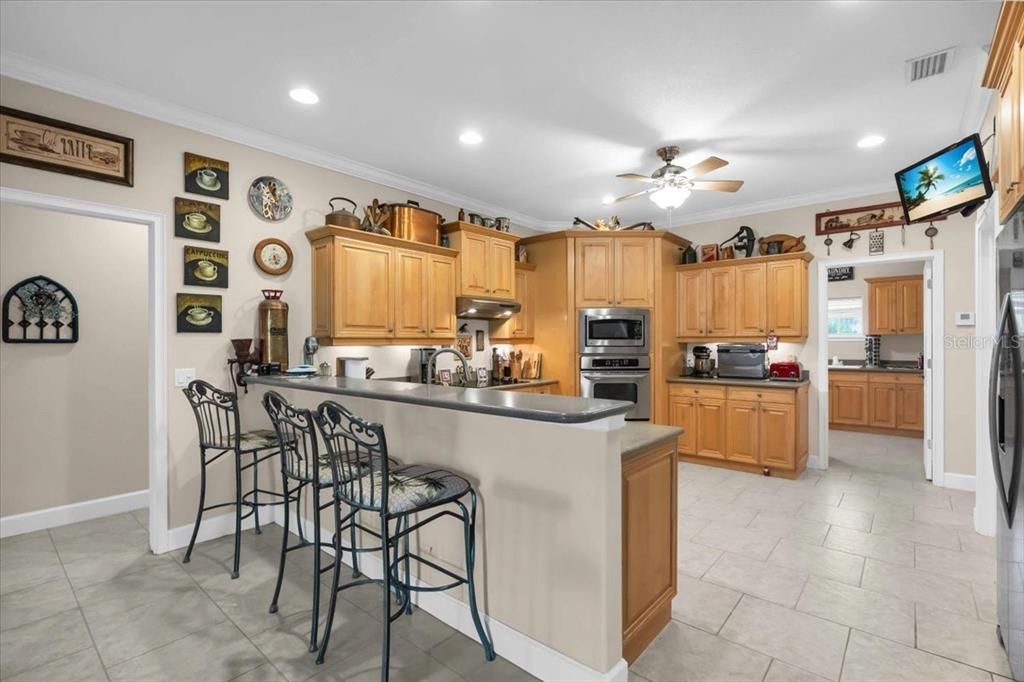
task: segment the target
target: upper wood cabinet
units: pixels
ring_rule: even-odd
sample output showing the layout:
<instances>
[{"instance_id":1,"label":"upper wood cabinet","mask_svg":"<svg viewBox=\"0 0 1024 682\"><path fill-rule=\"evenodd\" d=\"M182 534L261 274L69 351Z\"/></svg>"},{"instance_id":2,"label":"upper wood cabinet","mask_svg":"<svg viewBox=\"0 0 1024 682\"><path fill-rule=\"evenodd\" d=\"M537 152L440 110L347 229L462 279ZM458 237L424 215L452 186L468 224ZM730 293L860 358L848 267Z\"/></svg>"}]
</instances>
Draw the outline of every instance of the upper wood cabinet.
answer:
<instances>
[{"instance_id":1,"label":"upper wood cabinet","mask_svg":"<svg viewBox=\"0 0 1024 682\"><path fill-rule=\"evenodd\" d=\"M608 306L649 307L653 306L654 290L654 241L645 237L588 237L575 240L576 303L578 307L604 307Z\"/></svg>"},{"instance_id":2,"label":"upper wood cabinet","mask_svg":"<svg viewBox=\"0 0 1024 682\"><path fill-rule=\"evenodd\" d=\"M923 276L900 276L898 277L872 278L865 280L868 287L868 333L872 335L894 335L923 334L924 325Z\"/></svg>"},{"instance_id":3,"label":"upper wood cabinet","mask_svg":"<svg viewBox=\"0 0 1024 682\"><path fill-rule=\"evenodd\" d=\"M489 337L491 341L498 341L517 342L534 338L534 306L533 302L536 294L532 282L536 266L528 263L516 263L515 265L515 282L516 300L521 304L521 310L506 320L491 323L491 328Z\"/></svg>"},{"instance_id":4,"label":"upper wood cabinet","mask_svg":"<svg viewBox=\"0 0 1024 682\"><path fill-rule=\"evenodd\" d=\"M685 265L676 267L676 336L678 341L742 341L774 334L787 341L806 339L808 308L807 293L808 263L811 254L799 253L693 265Z\"/></svg>"},{"instance_id":5,"label":"upper wood cabinet","mask_svg":"<svg viewBox=\"0 0 1024 682\"><path fill-rule=\"evenodd\" d=\"M1024 3L1007 1L1002 5L989 51L989 58L982 81L984 87L995 89L998 95L996 148L998 175L996 180L1000 222L1006 223L1024 197L1024 55Z\"/></svg>"},{"instance_id":6,"label":"upper wood cabinet","mask_svg":"<svg viewBox=\"0 0 1024 682\"><path fill-rule=\"evenodd\" d=\"M506 300L515 299L515 256L517 236L462 222L442 224L441 231L449 238L449 247L458 252L457 267L458 294L463 296Z\"/></svg>"},{"instance_id":7,"label":"upper wood cabinet","mask_svg":"<svg viewBox=\"0 0 1024 682\"><path fill-rule=\"evenodd\" d=\"M323 345L374 343L406 343L414 339L452 339L455 335L456 254L448 249L401 240L352 229L327 226L306 232L312 248L312 332Z\"/></svg>"}]
</instances>

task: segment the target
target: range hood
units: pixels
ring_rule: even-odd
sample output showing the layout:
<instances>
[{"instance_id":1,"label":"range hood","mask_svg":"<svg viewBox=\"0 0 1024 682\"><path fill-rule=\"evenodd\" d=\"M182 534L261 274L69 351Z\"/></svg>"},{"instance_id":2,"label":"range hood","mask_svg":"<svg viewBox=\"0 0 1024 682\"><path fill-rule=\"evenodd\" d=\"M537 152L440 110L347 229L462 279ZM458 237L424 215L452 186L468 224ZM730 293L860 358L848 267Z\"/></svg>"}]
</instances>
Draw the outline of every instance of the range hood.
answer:
<instances>
[{"instance_id":1,"label":"range hood","mask_svg":"<svg viewBox=\"0 0 1024 682\"><path fill-rule=\"evenodd\" d=\"M515 301L499 301L466 297L456 297L456 314L458 318L496 320L506 318L521 311L521 304Z\"/></svg>"}]
</instances>

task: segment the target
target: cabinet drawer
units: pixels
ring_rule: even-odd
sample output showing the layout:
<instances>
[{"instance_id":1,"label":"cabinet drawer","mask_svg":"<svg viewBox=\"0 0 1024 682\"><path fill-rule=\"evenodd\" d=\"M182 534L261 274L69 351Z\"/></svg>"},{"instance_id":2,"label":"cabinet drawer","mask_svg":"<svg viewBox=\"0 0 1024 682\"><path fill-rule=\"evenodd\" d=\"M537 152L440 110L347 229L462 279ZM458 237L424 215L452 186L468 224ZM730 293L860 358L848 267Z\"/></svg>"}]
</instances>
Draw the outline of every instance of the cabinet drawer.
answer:
<instances>
[{"instance_id":1,"label":"cabinet drawer","mask_svg":"<svg viewBox=\"0 0 1024 682\"><path fill-rule=\"evenodd\" d=\"M906 374L878 372L869 374L868 382L873 384L884 383L907 385L923 385L923 376L915 374Z\"/></svg>"},{"instance_id":2,"label":"cabinet drawer","mask_svg":"<svg viewBox=\"0 0 1024 682\"><path fill-rule=\"evenodd\" d=\"M708 386L700 386L692 384L677 384L675 383L670 385L669 392L671 396L712 398L721 399L725 399L726 395L726 389L722 387Z\"/></svg>"},{"instance_id":3,"label":"cabinet drawer","mask_svg":"<svg viewBox=\"0 0 1024 682\"><path fill-rule=\"evenodd\" d=\"M731 401L743 401L766 402L788 404L795 404L795 391L786 389L733 388L729 387L727 391L727 399Z\"/></svg>"},{"instance_id":4,"label":"cabinet drawer","mask_svg":"<svg viewBox=\"0 0 1024 682\"><path fill-rule=\"evenodd\" d=\"M841 370L831 371L829 373L830 381L840 381L846 383L867 383L871 373L867 372L860 372Z\"/></svg>"}]
</instances>

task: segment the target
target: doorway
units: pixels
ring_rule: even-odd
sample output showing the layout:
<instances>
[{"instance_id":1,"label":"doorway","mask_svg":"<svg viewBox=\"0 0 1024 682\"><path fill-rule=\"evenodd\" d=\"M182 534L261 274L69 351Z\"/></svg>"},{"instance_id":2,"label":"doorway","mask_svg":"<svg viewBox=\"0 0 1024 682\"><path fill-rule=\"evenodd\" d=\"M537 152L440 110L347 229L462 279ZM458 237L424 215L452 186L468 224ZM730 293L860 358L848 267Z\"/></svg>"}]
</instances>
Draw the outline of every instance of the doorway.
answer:
<instances>
[{"instance_id":1,"label":"doorway","mask_svg":"<svg viewBox=\"0 0 1024 682\"><path fill-rule=\"evenodd\" d=\"M857 440L856 433L863 433L865 443L878 439L874 449L890 447L898 453L916 453L910 466L917 467L923 477L942 487L945 477L942 420L934 417L943 414L943 253L936 250L869 257L833 258L818 262L818 355L816 365L818 378L818 401L819 467L828 469L830 458L830 443L838 439L852 453L860 450L844 441ZM916 440L917 426L914 421L890 422L894 436L887 435L887 428L871 428L869 375L853 365L869 365L864 349L864 337L870 330L871 300L866 292L857 303L857 296L837 297L851 300L833 302L831 315L829 301L833 288L829 280L829 270L835 268L852 268L856 278L858 271L907 272L906 280L910 281L915 270L920 273L920 337L915 340L916 333L906 333L883 315L876 321L883 326L894 325L888 344L892 357L899 357L904 365L912 359L916 363L915 343L919 345L923 365L918 382L920 394L920 433ZM894 375L876 377L876 381L894 381L891 385L877 387L876 424L884 424L886 410L895 410L905 391L908 398L907 405L913 405L911 373L907 373L901 390ZM838 360L848 360L847 367L836 373L845 391L845 405L854 405L835 422L830 401L829 379L831 362L841 348L857 348L859 343L860 352ZM859 339L846 328L849 344L830 339L829 322L831 317L834 332L840 325L836 319L845 303L851 310L859 306L863 325ZM881 280L876 286L886 292L881 298L887 301L897 290Z\"/></svg>"}]
</instances>

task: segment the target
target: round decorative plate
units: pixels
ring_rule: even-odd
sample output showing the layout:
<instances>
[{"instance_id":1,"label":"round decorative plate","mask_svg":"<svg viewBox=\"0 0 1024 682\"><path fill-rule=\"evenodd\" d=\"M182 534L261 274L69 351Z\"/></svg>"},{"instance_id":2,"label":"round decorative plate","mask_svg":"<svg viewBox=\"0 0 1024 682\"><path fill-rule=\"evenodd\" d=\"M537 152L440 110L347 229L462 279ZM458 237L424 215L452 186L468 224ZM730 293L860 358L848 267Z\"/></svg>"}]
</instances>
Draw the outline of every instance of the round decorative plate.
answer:
<instances>
[{"instance_id":1,"label":"round decorative plate","mask_svg":"<svg viewBox=\"0 0 1024 682\"><path fill-rule=\"evenodd\" d=\"M293 206L293 200L289 189L282 181L271 176L262 176L253 181L248 192L248 202L250 207L256 215L266 220L274 222L286 219L291 213Z\"/></svg>"}]
</instances>

